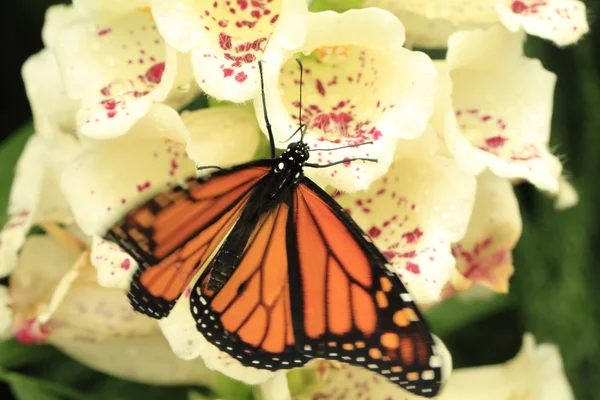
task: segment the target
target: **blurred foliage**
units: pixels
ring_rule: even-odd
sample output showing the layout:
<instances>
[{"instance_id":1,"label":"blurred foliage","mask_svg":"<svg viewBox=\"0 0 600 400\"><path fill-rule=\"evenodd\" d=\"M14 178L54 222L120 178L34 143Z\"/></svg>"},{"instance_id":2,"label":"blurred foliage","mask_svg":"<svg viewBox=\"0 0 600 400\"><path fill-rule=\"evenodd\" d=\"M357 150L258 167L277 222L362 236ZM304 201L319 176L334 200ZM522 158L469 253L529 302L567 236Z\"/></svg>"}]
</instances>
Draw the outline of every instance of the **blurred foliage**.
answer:
<instances>
[{"instance_id":1,"label":"blurred foliage","mask_svg":"<svg viewBox=\"0 0 600 400\"><path fill-rule=\"evenodd\" d=\"M527 40L527 53L542 60L544 66L558 75L553 122L552 146L566 161L566 166L580 195L580 204L571 210L556 212L552 201L528 185L517 186L524 224L523 236L515 252L516 272L511 284L511 294L504 296L496 296L484 301L466 301L455 298L426 312L433 329L446 343L453 355L456 367L498 363L513 357L519 349L523 332L532 332L540 342L553 342L560 347L568 376L578 399L600 399L600 395L595 388L595 380L600 374L600 304L597 293L600 280L598 245L600 241L599 211L600 191L595 179L600 169L600 31L595 29L577 45L561 49L548 42L532 38ZM49 346L29 346L9 341L0 343L0 381L7 384L15 398L20 400L91 399L140 399L201 400L214 398L251 400L258 396L251 388L222 376L218 377L216 394L201 388L149 386L125 381L89 369ZM9 3L7 23L0 25L6 30L5 37L12 37L24 26L30 33L8 42L3 57L10 61L4 84L10 86L5 92L14 93L12 129L28 117L29 112L21 83L15 78L25 57L41 48L40 29L46 7L59 1L47 0L29 0ZM0 144L0 207L2 216L6 209L14 165L32 130L32 124L26 124ZM342 11L362 2L359 0L314 0L310 10L319 11L327 8ZM290 377L290 388L296 390L309 382L309 377L294 372ZM194 109L218 105L211 99L200 97L186 108ZM600 1L586 1L590 15L600 15ZM268 143L264 139L257 154L264 157L268 154ZM0 386L0 397L4 399L8 396Z\"/></svg>"}]
</instances>

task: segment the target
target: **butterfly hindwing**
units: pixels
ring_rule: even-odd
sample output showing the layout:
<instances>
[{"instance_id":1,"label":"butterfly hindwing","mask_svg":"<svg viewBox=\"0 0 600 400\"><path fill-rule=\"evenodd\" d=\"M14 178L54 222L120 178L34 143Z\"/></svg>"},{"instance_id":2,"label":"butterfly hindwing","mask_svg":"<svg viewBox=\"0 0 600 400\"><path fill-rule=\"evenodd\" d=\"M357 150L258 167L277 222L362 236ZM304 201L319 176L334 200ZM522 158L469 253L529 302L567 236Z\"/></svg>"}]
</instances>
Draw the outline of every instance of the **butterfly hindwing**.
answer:
<instances>
[{"instance_id":1,"label":"butterfly hindwing","mask_svg":"<svg viewBox=\"0 0 600 400\"><path fill-rule=\"evenodd\" d=\"M294 192L294 222L290 224L289 248L297 252L290 255L290 264L297 263L297 267L290 269L290 274L298 273L290 279L300 281L301 285L292 286L291 294L293 315L302 321L303 331L296 334L298 344L307 356L337 360L367 368L385 376L391 381L410 391L425 397L432 397L438 392L441 379L441 362L428 327L416 306L398 278L386 268L386 260L357 225L332 198L310 180L306 179Z\"/></svg>"},{"instance_id":2,"label":"butterfly hindwing","mask_svg":"<svg viewBox=\"0 0 600 400\"><path fill-rule=\"evenodd\" d=\"M262 163L252 163L216 173L207 178L193 178L188 180L185 187L179 187L163 192L144 204L129 212L123 219L107 232L105 237L119 245L136 260L139 266L133 277L128 296L135 310L154 318L160 319L168 314L183 291L199 269L209 258L239 218L257 182L268 174L269 168Z\"/></svg>"},{"instance_id":3,"label":"butterfly hindwing","mask_svg":"<svg viewBox=\"0 0 600 400\"><path fill-rule=\"evenodd\" d=\"M238 222L196 284L190 298L192 311L199 330L210 342L248 366L271 370L291 368L302 365L313 358L333 359L371 369L410 391L429 398L437 393L441 378L440 361L427 326L412 300L396 276L385 268L386 260L356 225L329 196L308 179L286 190L276 202L261 194L270 188L268 178L260 183Z\"/></svg>"}]
</instances>

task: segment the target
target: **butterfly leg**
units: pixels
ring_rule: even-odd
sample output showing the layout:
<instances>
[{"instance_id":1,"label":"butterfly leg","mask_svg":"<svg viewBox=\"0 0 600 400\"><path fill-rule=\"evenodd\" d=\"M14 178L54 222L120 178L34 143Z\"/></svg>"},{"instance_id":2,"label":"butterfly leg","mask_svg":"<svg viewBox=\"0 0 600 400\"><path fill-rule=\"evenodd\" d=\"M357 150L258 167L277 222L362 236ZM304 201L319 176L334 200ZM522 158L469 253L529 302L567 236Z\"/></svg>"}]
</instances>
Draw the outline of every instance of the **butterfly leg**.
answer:
<instances>
[{"instance_id":1,"label":"butterfly leg","mask_svg":"<svg viewBox=\"0 0 600 400\"><path fill-rule=\"evenodd\" d=\"M364 161L373 162L377 163L379 161L377 159L365 158L354 158L350 159L342 160L327 164L305 163L304 166L314 168L325 168L345 163L347 163L355 161Z\"/></svg>"}]
</instances>

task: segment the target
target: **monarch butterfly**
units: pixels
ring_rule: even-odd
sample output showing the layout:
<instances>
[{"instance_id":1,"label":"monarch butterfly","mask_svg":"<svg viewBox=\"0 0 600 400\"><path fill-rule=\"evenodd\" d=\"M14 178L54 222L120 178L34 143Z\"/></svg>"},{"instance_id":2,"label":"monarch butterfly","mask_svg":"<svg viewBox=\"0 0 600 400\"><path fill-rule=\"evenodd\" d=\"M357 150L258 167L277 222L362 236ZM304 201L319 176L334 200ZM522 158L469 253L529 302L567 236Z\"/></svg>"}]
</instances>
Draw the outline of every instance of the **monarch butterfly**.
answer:
<instances>
[{"instance_id":1,"label":"monarch butterfly","mask_svg":"<svg viewBox=\"0 0 600 400\"><path fill-rule=\"evenodd\" d=\"M270 140L271 158L216 171L205 178L190 178L183 187L167 190L129 213L106 233L106 238L118 244L138 262L139 267L133 278L128 295L134 310L156 319L166 317L186 288L196 279L190 297L190 308L198 330L211 343L249 367L272 370L300 367L313 358L331 359L364 367L376 372L409 391L425 397L434 397L440 389L442 363L427 324L399 279L386 268L387 261L358 226L328 194L303 174L303 167L319 168L361 159L345 160L325 165L309 163L310 148L303 140L307 128L302 123L296 132L301 134L300 140L289 145L283 154L276 156L273 135L266 111L262 66L259 62L264 116ZM300 69L300 100L302 96L302 63L297 59Z\"/></svg>"}]
</instances>

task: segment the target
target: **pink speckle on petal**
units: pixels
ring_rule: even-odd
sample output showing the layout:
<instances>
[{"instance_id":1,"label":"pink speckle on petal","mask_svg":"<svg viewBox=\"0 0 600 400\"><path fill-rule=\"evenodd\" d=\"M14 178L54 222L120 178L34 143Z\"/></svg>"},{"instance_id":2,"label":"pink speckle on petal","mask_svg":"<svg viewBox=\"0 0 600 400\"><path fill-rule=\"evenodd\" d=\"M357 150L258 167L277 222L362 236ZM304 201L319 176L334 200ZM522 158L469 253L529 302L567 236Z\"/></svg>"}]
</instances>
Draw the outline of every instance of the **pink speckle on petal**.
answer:
<instances>
[{"instance_id":1,"label":"pink speckle on petal","mask_svg":"<svg viewBox=\"0 0 600 400\"><path fill-rule=\"evenodd\" d=\"M151 184L150 181L146 181L146 182L142 184L138 184L137 187L138 192L141 192L149 188L150 188Z\"/></svg>"},{"instance_id":2,"label":"pink speckle on petal","mask_svg":"<svg viewBox=\"0 0 600 400\"><path fill-rule=\"evenodd\" d=\"M224 68L223 71L224 77L228 77L233 75L234 74L234 70L231 68Z\"/></svg>"},{"instance_id":3,"label":"pink speckle on petal","mask_svg":"<svg viewBox=\"0 0 600 400\"><path fill-rule=\"evenodd\" d=\"M104 36L112 32L112 29L110 28L105 28L98 31L98 36Z\"/></svg>"},{"instance_id":4,"label":"pink speckle on petal","mask_svg":"<svg viewBox=\"0 0 600 400\"><path fill-rule=\"evenodd\" d=\"M412 273L416 274L420 274L420 270L419 265L414 263L410 261L407 261L406 264L406 270Z\"/></svg>"},{"instance_id":5,"label":"pink speckle on petal","mask_svg":"<svg viewBox=\"0 0 600 400\"><path fill-rule=\"evenodd\" d=\"M121 266L120 264L121 269L126 270L126 271L130 269L131 264L129 259L126 259L122 261Z\"/></svg>"},{"instance_id":6,"label":"pink speckle on petal","mask_svg":"<svg viewBox=\"0 0 600 400\"><path fill-rule=\"evenodd\" d=\"M526 4L523 2L519 0L517 0L512 3L511 8L514 13L520 13L524 11L528 8Z\"/></svg>"},{"instance_id":7,"label":"pink speckle on petal","mask_svg":"<svg viewBox=\"0 0 600 400\"><path fill-rule=\"evenodd\" d=\"M241 83L245 81L247 79L247 75L242 71L237 74L236 73L235 79L236 81Z\"/></svg>"},{"instance_id":8,"label":"pink speckle on petal","mask_svg":"<svg viewBox=\"0 0 600 400\"><path fill-rule=\"evenodd\" d=\"M38 344L45 343L48 339L47 337L48 331L44 331L43 327L38 325L35 319L31 319L26 322L24 326L16 330L13 334L16 340L22 343L27 344Z\"/></svg>"},{"instance_id":9,"label":"pink speckle on petal","mask_svg":"<svg viewBox=\"0 0 600 400\"><path fill-rule=\"evenodd\" d=\"M159 84L161 81L165 68L165 64L166 63L162 62L154 65L147 70L145 74L145 77L148 82L155 84Z\"/></svg>"},{"instance_id":10,"label":"pink speckle on petal","mask_svg":"<svg viewBox=\"0 0 600 400\"><path fill-rule=\"evenodd\" d=\"M368 235L372 238L376 238L379 237L381 233L381 229L375 226L374 226L368 231Z\"/></svg>"}]
</instances>

